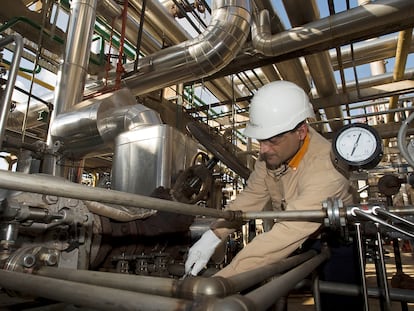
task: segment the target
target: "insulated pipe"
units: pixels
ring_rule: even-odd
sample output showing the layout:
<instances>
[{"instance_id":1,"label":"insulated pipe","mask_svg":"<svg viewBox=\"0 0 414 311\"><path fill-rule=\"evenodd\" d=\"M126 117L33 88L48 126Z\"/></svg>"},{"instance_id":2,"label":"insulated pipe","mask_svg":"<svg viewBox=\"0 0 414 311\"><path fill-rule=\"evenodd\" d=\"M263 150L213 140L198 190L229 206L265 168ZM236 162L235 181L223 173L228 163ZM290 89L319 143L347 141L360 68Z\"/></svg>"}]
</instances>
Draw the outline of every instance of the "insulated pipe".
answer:
<instances>
[{"instance_id":1,"label":"insulated pipe","mask_svg":"<svg viewBox=\"0 0 414 311\"><path fill-rule=\"evenodd\" d=\"M80 157L84 155L99 152L109 144L113 144L115 137L124 132L138 128L140 126L162 124L159 114L143 105L137 103L135 98L128 89L124 88L114 92L101 95L90 100L85 100L77 105L78 109L58 115L51 127L51 133L53 140L63 142L63 145L59 151L65 151L76 157Z\"/></svg>"},{"instance_id":2,"label":"insulated pipe","mask_svg":"<svg viewBox=\"0 0 414 311\"><path fill-rule=\"evenodd\" d=\"M300 50L308 49L339 40L351 40L357 34L360 38L374 29L383 29L394 24L398 25L403 21L411 21L414 15L414 8L412 1L402 0L378 0L372 3L361 6L300 26L278 34L272 35L268 24L268 14L265 10L260 13L260 21L258 25L252 27L252 45L262 54L268 56L278 56Z\"/></svg>"},{"instance_id":3,"label":"insulated pipe","mask_svg":"<svg viewBox=\"0 0 414 311\"><path fill-rule=\"evenodd\" d=\"M54 99L54 109L51 113L50 124L53 124L54 119L63 112L69 111L74 105L82 100L89 58L93 32L95 23L97 0L86 1L78 0L71 1L71 13L68 28L68 32L65 51L64 60L61 66ZM53 140L49 129L47 140L47 145L51 148L53 144Z\"/></svg>"},{"instance_id":4,"label":"insulated pipe","mask_svg":"<svg viewBox=\"0 0 414 311\"><path fill-rule=\"evenodd\" d=\"M191 310L192 302L185 300L146 294L103 287L67 281L24 273L4 270L0 270L0 286L5 289L11 290L28 294L32 296L42 297L62 302L65 302L94 309L111 311L116 310L144 310L148 311Z\"/></svg>"},{"instance_id":5,"label":"insulated pipe","mask_svg":"<svg viewBox=\"0 0 414 311\"><path fill-rule=\"evenodd\" d=\"M408 151L408 149L407 145L408 145L406 136L409 124L413 121L414 117L414 113L411 113L407 119L403 121L398 132L397 140L397 144L401 154L411 167L414 168L414 160L412 156Z\"/></svg>"},{"instance_id":6,"label":"insulated pipe","mask_svg":"<svg viewBox=\"0 0 414 311\"><path fill-rule=\"evenodd\" d=\"M10 106L11 101L15 83L17 76L19 68L20 61L23 50L23 41L22 37L18 34L14 34L6 37L0 40L0 48L1 48L15 41L16 48L14 52L6 85L3 96L0 102L0 149L2 145L6 128L7 120L9 114Z\"/></svg>"},{"instance_id":7,"label":"insulated pipe","mask_svg":"<svg viewBox=\"0 0 414 311\"><path fill-rule=\"evenodd\" d=\"M153 29L163 29L162 33L158 33L163 42L166 40L168 44L173 45L178 44L184 41L191 39L190 35L185 31L158 1L149 1L145 13L145 25L151 25ZM227 100L233 98L236 91L236 97L244 96L238 89L234 89L228 79L224 78L219 78L212 81L205 82L205 86L216 96L218 100ZM131 0L128 2L137 10L129 10L128 15L128 20L126 32L126 37L132 42L136 42L136 33L140 18L135 11L142 12L142 6L141 1ZM111 0L100 0L102 5L98 5L97 12L98 16L103 15L109 24L113 19L121 14L119 6ZM162 48L161 43L156 41L152 36L144 36L141 48L145 54L151 54L157 52ZM99 91L102 86L97 86L88 88L91 90ZM119 22L115 20L114 27L119 30L120 26Z\"/></svg>"},{"instance_id":8,"label":"insulated pipe","mask_svg":"<svg viewBox=\"0 0 414 311\"><path fill-rule=\"evenodd\" d=\"M135 95L151 92L170 85L182 83L205 77L220 70L233 60L243 46L246 40L250 30L250 22L251 16L250 1L246 0L224 0L222 1L214 1L212 7L212 14L210 23L204 32L197 37L177 45L165 49L146 57L141 58L137 74L123 79L123 85L131 89ZM125 67L126 71L130 71L127 65Z\"/></svg>"}]
</instances>

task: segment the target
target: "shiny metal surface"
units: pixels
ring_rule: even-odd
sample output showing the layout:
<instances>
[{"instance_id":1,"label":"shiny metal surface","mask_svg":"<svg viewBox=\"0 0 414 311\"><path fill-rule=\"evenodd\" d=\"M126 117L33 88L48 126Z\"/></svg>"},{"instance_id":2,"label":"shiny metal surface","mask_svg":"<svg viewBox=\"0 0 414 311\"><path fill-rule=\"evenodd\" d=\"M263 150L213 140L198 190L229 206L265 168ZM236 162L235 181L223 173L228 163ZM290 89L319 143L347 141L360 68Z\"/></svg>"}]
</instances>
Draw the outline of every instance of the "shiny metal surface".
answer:
<instances>
[{"instance_id":1,"label":"shiny metal surface","mask_svg":"<svg viewBox=\"0 0 414 311\"><path fill-rule=\"evenodd\" d=\"M53 125L51 131L54 141L61 141L63 144L61 151L70 151L71 157L76 158L95 152L99 152L104 148L112 146L114 138L121 133L142 126L147 125L160 124L161 120L158 114L152 110L142 105L138 104L128 89L124 88L115 92L104 94L93 99L82 102L76 106L79 109L58 115Z\"/></svg>"},{"instance_id":2,"label":"shiny metal surface","mask_svg":"<svg viewBox=\"0 0 414 311\"><path fill-rule=\"evenodd\" d=\"M0 104L0 149L2 145L6 129L6 125L9 112L14 87L16 79L23 50L23 39L20 35L16 34L5 38L0 41L0 49L7 45L13 42L15 43L16 47L15 53L13 55L9 76L7 80L6 87L2 96Z\"/></svg>"},{"instance_id":3,"label":"shiny metal surface","mask_svg":"<svg viewBox=\"0 0 414 311\"><path fill-rule=\"evenodd\" d=\"M115 139L112 176L112 181L113 189L137 194L148 195L159 186L170 188L174 180L180 171L191 165L191 162L198 151L198 147L197 143L175 129L166 125L154 125L123 133Z\"/></svg>"},{"instance_id":4,"label":"shiny metal surface","mask_svg":"<svg viewBox=\"0 0 414 311\"><path fill-rule=\"evenodd\" d=\"M214 2L210 24L206 29L206 31L195 38L174 46L165 49L155 53L148 57L144 57L140 59L139 72L133 76L122 79L123 85L131 89L133 93L137 95L147 93L173 84L186 82L197 77L201 78L217 71L226 66L236 55L241 49L246 39L250 29L250 21L251 17L249 1L239 0L241 1L230 1Z\"/></svg>"}]
</instances>

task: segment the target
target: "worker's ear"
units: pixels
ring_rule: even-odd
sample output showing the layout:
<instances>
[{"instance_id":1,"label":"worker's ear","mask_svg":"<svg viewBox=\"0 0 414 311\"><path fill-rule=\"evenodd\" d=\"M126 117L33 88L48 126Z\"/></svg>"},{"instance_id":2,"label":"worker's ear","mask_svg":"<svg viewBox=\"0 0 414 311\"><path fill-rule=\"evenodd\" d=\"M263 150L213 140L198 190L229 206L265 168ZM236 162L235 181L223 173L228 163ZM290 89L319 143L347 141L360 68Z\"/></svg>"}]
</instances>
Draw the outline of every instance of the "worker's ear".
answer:
<instances>
[{"instance_id":1,"label":"worker's ear","mask_svg":"<svg viewBox=\"0 0 414 311\"><path fill-rule=\"evenodd\" d=\"M297 128L297 132L299 136L300 141L301 140L304 140L308 132L308 125L305 123L304 123Z\"/></svg>"}]
</instances>

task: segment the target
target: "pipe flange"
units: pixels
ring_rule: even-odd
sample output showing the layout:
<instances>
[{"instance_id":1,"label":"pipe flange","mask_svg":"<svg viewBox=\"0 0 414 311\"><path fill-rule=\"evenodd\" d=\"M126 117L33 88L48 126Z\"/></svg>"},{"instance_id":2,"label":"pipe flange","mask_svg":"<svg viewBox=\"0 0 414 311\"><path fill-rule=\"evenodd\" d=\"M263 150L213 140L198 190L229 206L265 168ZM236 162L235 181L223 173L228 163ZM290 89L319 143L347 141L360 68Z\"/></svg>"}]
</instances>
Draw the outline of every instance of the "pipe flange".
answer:
<instances>
[{"instance_id":1,"label":"pipe flange","mask_svg":"<svg viewBox=\"0 0 414 311\"><path fill-rule=\"evenodd\" d=\"M334 230L340 229L346 225L346 221L344 217L342 216L341 215L341 209L343 209L343 203L341 199L337 198L328 198L327 200L322 202L322 207L326 210L327 216L324 220L324 226L329 227Z\"/></svg>"}]
</instances>

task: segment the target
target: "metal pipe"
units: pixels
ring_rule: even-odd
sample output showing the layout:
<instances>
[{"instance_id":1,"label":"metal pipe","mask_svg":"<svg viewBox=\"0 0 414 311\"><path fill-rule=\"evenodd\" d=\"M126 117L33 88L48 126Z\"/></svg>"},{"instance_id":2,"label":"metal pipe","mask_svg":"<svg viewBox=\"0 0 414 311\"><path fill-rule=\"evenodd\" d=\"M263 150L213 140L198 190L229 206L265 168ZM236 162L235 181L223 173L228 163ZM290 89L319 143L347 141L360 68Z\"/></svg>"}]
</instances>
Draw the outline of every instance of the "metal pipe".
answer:
<instances>
[{"instance_id":1,"label":"metal pipe","mask_svg":"<svg viewBox=\"0 0 414 311\"><path fill-rule=\"evenodd\" d=\"M255 306L257 306L257 311L262 310L267 310L276 300L285 295L300 281L302 280L327 259L329 258L330 252L326 249L322 249L321 253L284 274L261 287L248 293L245 297L252 301Z\"/></svg>"},{"instance_id":2,"label":"metal pipe","mask_svg":"<svg viewBox=\"0 0 414 311\"><path fill-rule=\"evenodd\" d=\"M322 210L302 210L280 211L272 211L250 212L243 212L243 219L249 220L250 219L266 219L287 220L302 220L318 222L322 222L327 215L326 211Z\"/></svg>"},{"instance_id":3,"label":"metal pipe","mask_svg":"<svg viewBox=\"0 0 414 311\"><path fill-rule=\"evenodd\" d=\"M321 253L284 274L274 279L262 286L250 292L244 296L240 295L235 295L229 296L223 299L212 301L209 310L233 310L231 311L254 310L258 311L262 310L266 310L280 298L285 295L323 262L329 257L329 252L326 248Z\"/></svg>"},{"instance_id":4,"label":"metal pipe","mask_svg":"<svg viewBox=\"0 0 414 311\"><path fill-rule=\"evenodd\" d=\"M21 57L23 50L23 38L19 34L15 34L6 37L0 41L0 48L1 48L15 41L16 48L13 55L9 73L6 85L3 96L0 102L0 147L1 149L5 133L7 121L9 113L11 100L19 68Z\"/></svg>"},{"instance_id":5,"label":"metal pipe","mask_svg":"<svg viewBox=\"0 0 414 311\"><path fill-rule=\"evenodd\" d=\"M379 262L376 263L377 270L376 271L378 282L380 284L381 292L381 296L380 300L384 305L386 311L391 311L391 302L388 283L387 276L385 260L383 246L383 241L379 227L379 223L375 223L376 229L376 245L378 253L374 255L380 258L375 258L375 260Z\"/></svg>"},{"instance_id":6,"label":"metal pipe","mask_svg":"<svg viewBox=\"0 0 414 311\"><path fill-rule=\"evenodd\" d=\"M367 219L384 226L401 233L409 237L414 238L414 233L412 233L404 229L398 227L389 223L386 221L372 215L364 212L358 209L359 208L355 208L351 210L354 215L347 215L351 218L356 216L357 218L362 219Z\"/></svg>"},{"instance_id":7,"label":"metal pipe","mask_svg":"<svg viewBox=\"0 0 414 311\"><path fill-rule=\"evenodd\" d=\"M397 139L397 144L401 154L411 167L414 167L414 160L411 155L408 151L408 149L406 141L406 136L408 128L408 126L412 121L414 118L414 113L411 113L406 120L403 121L398 132Z\"/></svg>"},{"instance_id":8,"label":"metal pipe","mask_svg":"<svg viewBox=\"0 0 414 311\"><path fill-rule=\"evenodd\" d=\"M97 0L87 1L76 0L71 2L71 13L68 28L64 60L61 66L60 73L54 99L54 109L51 113L50 124L53 124L54 119L63 112L69 111L75 104L81 101L83 94L84 87L87 74L87 69L96 14ZM51 148L53 144L53 139L51 135L51 130L49 129L47 140L47 145Z\"/></svg>"},{"instance_id":9,"label":"metal pipe","mask_svg":"<svg viewBox=\"0 0 414 311\"><path fill-rule=\"evenodd\" d=\"M348 43L357 33L359 37L366 33L372 32L373 29L379 30L394 24L401 24L402 20L409 21L414 15L414 8L410 1L402 0L379 0L372 3L361 6L300 26L284 32L273 35L269 32L269 27L262 24L252 27L252 44L258 51L264 55L271 56L278 56L302 49L310 48L331 42L341 40ZM266 22L266 17L261 19Z\"/></svg>"},{"instance_id":10,"label":"metal pipe","mask_svg":"<svg viewBox=\"0 0 414 311\"><path fill-rule=\"evenodd\" d=\"M365 271L365 255L364 251L362 238L361 225L360 223L356 223L355 225L357 236L357 240L359 265L361 270L360 273L361 279L362 289L364 300L364 309L365 311L369 311L368 294L367 283ZM321 284L320 287L321 289Z\"/></svg>"},{"instance_id":11,"label":"metal pipe","mask_svg":"<svg viewBox=\"0 0 414 311\"><path fill-rule=\"evenodd\" d=\"M78 109L58 115L51 126L51 134L54 141L59 141L63 143L59 152L67 152L74 158L79 158L88 154L95 154L101 152L105 148L110 149L116 136L122 133L139 127L160 124L162 123L159 114L143 105L137 103L136 98L132 95L128 89L124 88L116 91L98 96L90 100L85 100L77 105Z\"/></svg>"},{"instance_id":12,"label":"metal pipe","mask_svg":"<svg viewBox=\"0 0 414 311\"><path fill-rule=\"evenodd\" d=\"M390 219L396 220L410 227L412 228L410 229L414 229L414 223L406 219L393 214L383 209L380 208L375 210L375 213L388 217Z\"/></svg>"},{"instance_id":13,"label":"metal pipe","mask_svg":"<svg viewBox=\"0 0 414 311\"><path fill-rule=\"evenodd\" d=\"M130 275L115 273L80 270L51 267L44 266L32 272L37 275L99 286L108 287L145 293L170 297L176 297L190 299L203 295L222 297L239 292L266 280L275 275L283 272L294 267L315 256L317 252L312 250L305 253L290 257L282 260L276 264L265 266L227 278L218 277L206 278L201 277L193 278L186 278L182 280L155 277Z\"/></svg>"},{"instance_id":14,"label":"metal pipe","mask_svg":"<svg viewBox=\"0 0 414 311\"><path fill-rule=\"evenodd\" d=\"M219 210L200 207L196 205L187 204L174 201L164 200L141 195L100 188L90 187L84 185L73 183L63 179L50 176L27 174L0 170L0 188L60 196L84 200L95 201L144 208L166 211L188 215L200 215L226 219L232 221L238 219L248 220L257 218L262 219L269 218L274 219L297 220L321 219L327 214L322 210L300 211L264 212L247 212L224 210Z\"/></svg>"},{"instance_id":15,"label":"metal pipe","mask_svg":"<svg viewBox=\"0 0 414 311\"><path fill-rule=\"evenodd\" d=\"M271 277L283 272L308 260L316 255L318 253L314 250L284 259L274 264L269 265L245 272L232 276L227 278L230 283L234 285L234 293L242 291Z\"/></svg>"},{"instance_id":16,"label":"metal pipe","mask_svg":"<svg viewBox=\"0 0 414 311\"><path fill-rule=\"evenodd\" d=\"M53 195L84 200L88 200L116 204L166 211L189 215L200 215L209 216L217 218L234 219L235 212L229 211L224 211L213 209L200 207L196 205L187 204L178 202L154 198L141 195L106 189L89 187L84 185L73 183L60 178L52 178L54 176L26 174L18 172L11 172L0 169L0 188Z\"/></svg>"},{"instance_id":17,"label":"metal pipe","mask_svg":"<svg viewBox=\"0 0 414 311\"><path fill-rule=\"evenodd\" d=\"M321 293L336 294L347 296L356 296L361 295L361 287L357 285L343 283L339 283L326 281L319 281L319 286ZM389 288L390 296L392 301L414 302L414 291L407 289ZM371 298L380 298L381 294L378 288L370 287L367 290L367 295Z\"/></svg>"},{"instance_id":18,"label":"metal pipe","mask_svg":"<svg viewBox=\"0 0 414 311\"><path fill-rule=\"evenodd\" d=\"M32 296L42 297L58 301L65 302L94 309L111 311L114 310L135 310L139 309L148 311L163 310L167 311L174 310L190 310L192 302L185 300L146 294L103 287L62 280L18 272L4 270L0 270L0 286L5 289L12 290L28 294Z\"/></svg>"},{"instance_id":19,"label":"metal pipe","mask_svg":"<svg viewBox=\"0 0 414 311\"><path fill-rule=\"evenodd\" d=\"M40 276L93 285L131 291L171 297L173 296L173 289L180 280L175 279L156 277L131 275L127 274L81 270L62 268L44 266L32 272L35 274Z\"/></svg>"},{"instance_id":20,"label":"metal pipe","mask_svg":"<svg viewBox=\"0 0 414 311\"><path fill-rule=\"evenodd\" d=\"M165 49L146 57L141 57L137 74L123 79L124 86L130 88L135 95L147 93L164 87L189 81L195 78L203 78L223 68L230 63L241 49L249 34L251 14L250 1L242 0L225 0L221 1L213 1L213 8L210 23L205 32L195 38ZM125 68L128 72L130 66L126 65ZM112 80L109 84L113 84Z\"/></svg>"}]
</instances>

